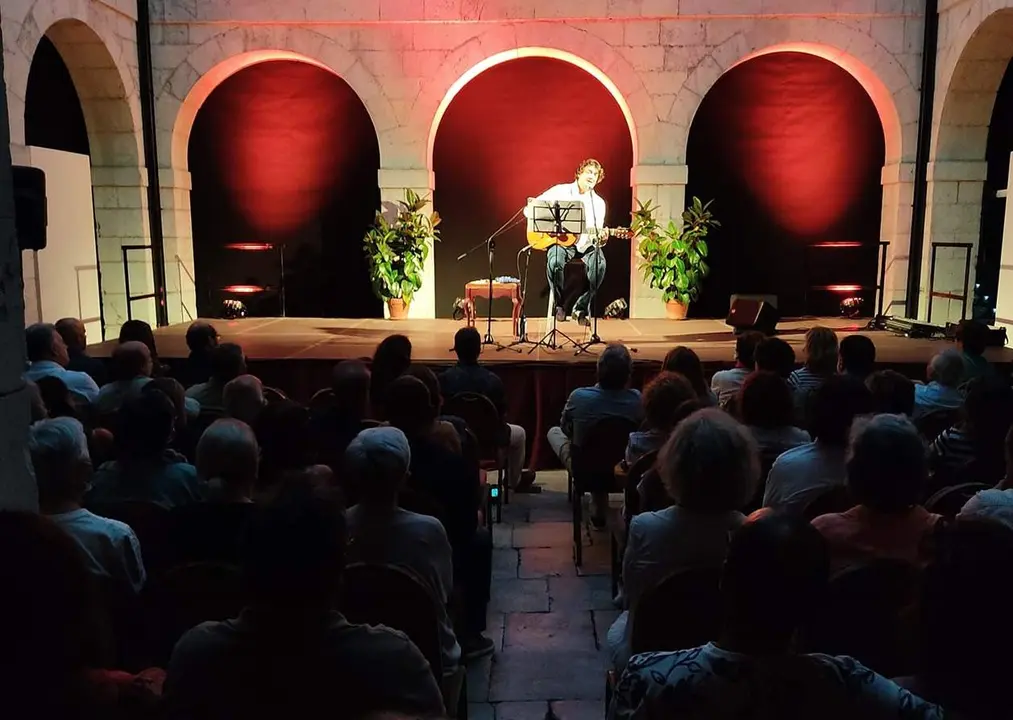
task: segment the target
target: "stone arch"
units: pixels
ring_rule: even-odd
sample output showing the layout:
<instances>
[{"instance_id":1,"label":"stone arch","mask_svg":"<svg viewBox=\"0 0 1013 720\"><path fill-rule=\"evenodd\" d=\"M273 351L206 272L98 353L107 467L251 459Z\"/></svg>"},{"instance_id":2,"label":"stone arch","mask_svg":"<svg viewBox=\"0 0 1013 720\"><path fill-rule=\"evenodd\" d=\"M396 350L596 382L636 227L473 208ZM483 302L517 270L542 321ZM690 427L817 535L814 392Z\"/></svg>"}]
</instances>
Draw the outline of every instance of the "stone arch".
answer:
<instances>
[{"instance_id":1,"label":"stone arch","mask_svg":"<svg viewBox=\"0 0 1013 720\"><path fill-rule=\"evenodd\" d=\"M465 43L452 52L441 66L441 73L427 82L426 89L415 106L409 127L428 134L424 160L431 171L433 149L440 120L456 94L471 80L483 71L503 62L522 57L546 57L566 61L592 74L608 89L626 116L634 146L634 163L639 164L644 155L657 155L661 150L650 144L659 118L654 103L640 76L624 58L605 42L591 33L565 25L553 24L549 32L539 24L522 24L491 29Z\"/></svg>"},{"instance_id":2,"label":"stone arch","mask_svg":"<svg viewBox=\"0 0 1013 720\"><path fill-rule=\"evenodd\" d=\"M299 28L288 29L283 48L267 30L260 32L255 29L234 29L212 38L196 48L171 74L163 86L156 89L156 111L163 128L171 127L171 138L159 145L159 165L181 171L187 168L186 158L189 135L198 110L216 86L230 76L251 65L272 60L291 60L312 64L335 74L348 83L365 106L379 137L397 125L395 112L377 79L354 54L322 34ZM381 143L381 165L384 150Z\"/></svg>"}]
</instances>

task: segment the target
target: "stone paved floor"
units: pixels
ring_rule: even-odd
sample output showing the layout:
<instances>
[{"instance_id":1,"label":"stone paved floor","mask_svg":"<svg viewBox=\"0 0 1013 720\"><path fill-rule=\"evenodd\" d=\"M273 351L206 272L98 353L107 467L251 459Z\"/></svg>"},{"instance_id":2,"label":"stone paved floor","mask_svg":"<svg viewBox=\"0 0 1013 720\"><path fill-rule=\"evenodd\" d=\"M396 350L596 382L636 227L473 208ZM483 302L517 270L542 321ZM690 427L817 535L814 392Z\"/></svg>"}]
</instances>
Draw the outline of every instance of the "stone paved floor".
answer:
<instances>
[{"instance_id":1,"label":"stone paved floor","mask_svg":"<svg viewBox=\"0 0 1013 720\"><path fill-rule=\"evenodd\" d=\"M617 613L611 602L607 533L595 533L591 539L585 538L583 567L578 571L572 561L570 512L566 497L565 472L540 472L537 479L544 489L541 494L512 496L510 505L503 508L502 523L494 526L494 555L492 593L487 634L495 640L497 653L468 667L469 720L590 720L604 717L604 675L607 659L605 636Z\"/></svg>"}]
</instances>

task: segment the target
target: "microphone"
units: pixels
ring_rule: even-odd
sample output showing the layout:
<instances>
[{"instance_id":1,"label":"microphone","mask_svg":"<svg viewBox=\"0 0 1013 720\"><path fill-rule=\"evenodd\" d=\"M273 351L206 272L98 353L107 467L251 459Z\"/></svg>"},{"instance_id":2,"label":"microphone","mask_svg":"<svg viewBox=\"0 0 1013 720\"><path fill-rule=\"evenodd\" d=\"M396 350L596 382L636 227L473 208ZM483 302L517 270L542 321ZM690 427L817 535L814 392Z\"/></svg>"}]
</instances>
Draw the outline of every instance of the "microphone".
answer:
<instances>
[{"instance_id":1,"label":"microphone","mask_svg":"<svg viewBox=\"0 0 1013 720\"><path fill-rule=\"evenodd\" d=\"M456 258L457 261L460 261L467 257L468 253L466 252L464 253L463 253Z\"/></svg>"}]
</instances>

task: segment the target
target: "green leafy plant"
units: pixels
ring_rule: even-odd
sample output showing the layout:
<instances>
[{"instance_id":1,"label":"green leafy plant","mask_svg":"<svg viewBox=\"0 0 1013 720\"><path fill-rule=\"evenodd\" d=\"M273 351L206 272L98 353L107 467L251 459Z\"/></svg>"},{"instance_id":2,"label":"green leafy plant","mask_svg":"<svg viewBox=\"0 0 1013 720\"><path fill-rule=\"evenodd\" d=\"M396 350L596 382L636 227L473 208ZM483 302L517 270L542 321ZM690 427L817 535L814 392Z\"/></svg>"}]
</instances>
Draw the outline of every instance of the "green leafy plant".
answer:
<instances>
[{"instance_id":1,"label":"green leafy plant","mask_svg":"<svg viewBox=\"0 0 1013 720\"><path fill-rule=\"evenodd\" d=\"M411 189L405 189L405 201L398 201L397 213L393 220L388 220L382 211L378 211L373 225L365 235L363 243L372 279L374 292L382 300L402 299L406 304L410 303L415 293L421 288L423 267L430 251L430 244L439 240L439 226L441 219L436 211L430 214L423 211L429 203L429 198L420 196Z\"/></svg>"},{"instance_id":2,"label":"green leafy plant","mask_svg":"<svg viewBox=\"0 0 1013 720\"><path fill-rule=\"evenodd\" d=\"M681 225L672 220L665 226L660 225L655 216L659 208L650 201L644 203L638 202L638 207L633 213L631 230L638 244L641 271L645 280L651 287L662 291L664 302L677 301L686 305L698 299L704 279L708 276L710 269L706 261L709 249L705 238L711 228L721 226L709 209L713 201L703 204L699 199L694 197L690 206L683 212Z\"/></svg>"}]
</instances>

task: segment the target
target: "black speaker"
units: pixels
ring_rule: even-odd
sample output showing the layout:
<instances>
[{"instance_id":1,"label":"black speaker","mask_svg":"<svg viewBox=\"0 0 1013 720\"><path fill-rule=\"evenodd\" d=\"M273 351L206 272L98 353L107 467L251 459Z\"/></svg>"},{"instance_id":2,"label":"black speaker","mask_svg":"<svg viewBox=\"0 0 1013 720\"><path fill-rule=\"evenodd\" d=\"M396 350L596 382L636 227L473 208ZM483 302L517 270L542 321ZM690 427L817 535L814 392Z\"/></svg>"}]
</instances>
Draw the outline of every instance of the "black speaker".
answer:
<instances>
[{"instance_id":1,"label":"black speaker","mask_svg":"<svg viewBox=\"0 0 1013 720\"><path fill-rule=\"evenodd\" d=\"M729 313L726 319L726 324L733 327L736 334L752 330L756 330L768 335L775 334L779 316L776 304L776 298L767 296L732 295Z\"/></svg>"},{"instance_id":2,"label":"black speaker","mask_svg":"<svg viewBox=\"0 0 1013 720\"><path fill-rule=\"evenodd\" d=\"M46 179L44 171L38 168L23 166L12 166L15 206L15 222L20 250L41 250L47 246L47 214Z\"/></svg>"}]
</instances>

